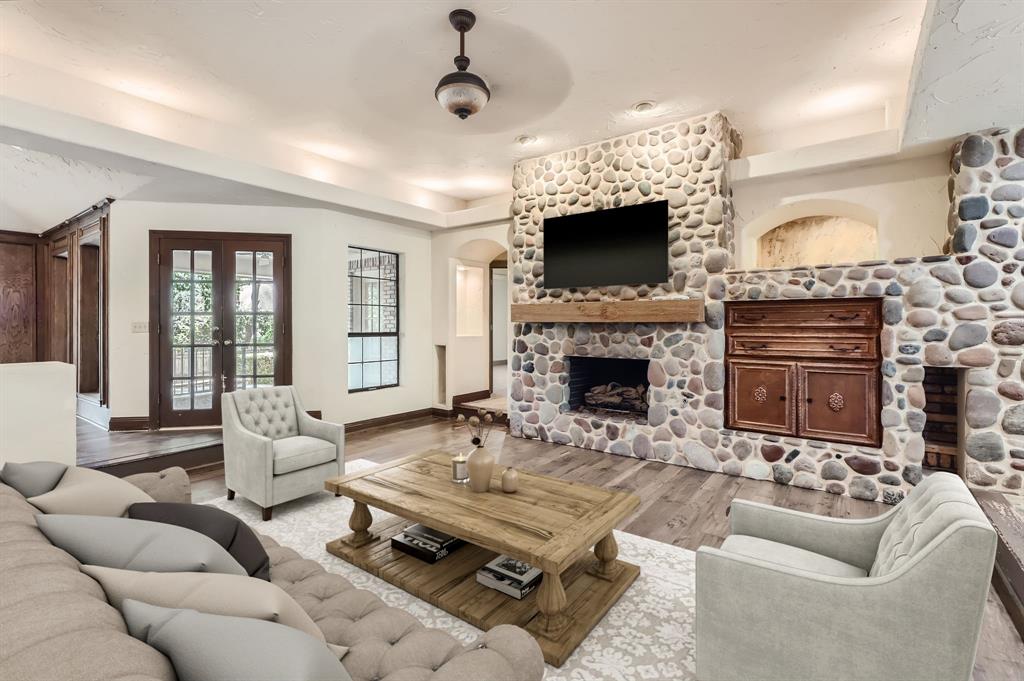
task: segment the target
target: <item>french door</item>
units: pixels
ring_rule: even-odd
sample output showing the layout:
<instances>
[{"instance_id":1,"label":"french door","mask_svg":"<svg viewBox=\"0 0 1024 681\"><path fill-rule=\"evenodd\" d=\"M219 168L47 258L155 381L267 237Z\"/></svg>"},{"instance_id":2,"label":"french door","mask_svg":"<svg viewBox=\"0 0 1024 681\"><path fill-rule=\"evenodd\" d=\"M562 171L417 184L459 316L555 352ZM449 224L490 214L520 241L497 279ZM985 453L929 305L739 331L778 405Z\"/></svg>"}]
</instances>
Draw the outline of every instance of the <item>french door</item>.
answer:
<instances>
[{"instance_id":1,"label":"french door","mask_svg":"<svg viewBox=\"0 0 1024 681\"><path fill-rule=\"evenodd\" d=\"M154 257L151 292L151 325L154 321L156 334L151 333L154 364L151 368L151 427L220 425L221 419L220 399L222 392L259 386L285 384L291 381L289 329L290 317L289 279L287 265L290 237L249 234L201 234L178 232L151 232L151 247Z\"/></svg>"}]
</instances>

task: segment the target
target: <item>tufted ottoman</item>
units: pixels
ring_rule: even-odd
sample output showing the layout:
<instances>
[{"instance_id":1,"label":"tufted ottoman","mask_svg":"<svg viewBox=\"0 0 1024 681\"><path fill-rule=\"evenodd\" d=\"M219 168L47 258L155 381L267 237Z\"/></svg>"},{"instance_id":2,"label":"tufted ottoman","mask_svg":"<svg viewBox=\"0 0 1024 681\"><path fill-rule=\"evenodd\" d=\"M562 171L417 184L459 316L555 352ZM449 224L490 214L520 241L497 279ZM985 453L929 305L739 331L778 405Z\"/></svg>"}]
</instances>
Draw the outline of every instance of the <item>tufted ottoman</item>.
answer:
<instances>
[{"instance_id":1,"label":"tufted ottoman","mask_svg":"<svg viewBox=\"0 0 1024 681\"><path fill-rule=\"evenodd\" d=\"M471 646L465 647L446 632L425 627L407 612L388 606L371 592L357 588L340 575L329 573L317 562L303 558L290 548L283 547L269 537L258 535L270 558L272 582L282 588L302 606L321 629L329 642L350 648L342 662L355 681L538 681L544 677L544 665L540 648L534 638L518 627L507 625L498 626L485 633Z\"/></svg>"}]
</instances>

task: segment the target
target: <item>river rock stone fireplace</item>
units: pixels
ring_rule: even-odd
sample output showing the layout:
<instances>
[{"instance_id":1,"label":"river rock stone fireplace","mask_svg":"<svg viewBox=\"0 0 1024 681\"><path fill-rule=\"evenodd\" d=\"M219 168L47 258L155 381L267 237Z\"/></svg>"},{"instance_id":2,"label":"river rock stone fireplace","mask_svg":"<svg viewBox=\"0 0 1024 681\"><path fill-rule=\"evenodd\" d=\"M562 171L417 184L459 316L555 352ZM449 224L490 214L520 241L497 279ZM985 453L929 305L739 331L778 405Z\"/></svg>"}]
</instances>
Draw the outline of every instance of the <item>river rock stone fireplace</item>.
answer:
<instances>
[{"instance_id":1,"label":"river rock stone fireplace","mask_svg":"<svg viewBox=\"0 0 1024 681\"><path fill-rule=\"evenodd\" d=\"M569 406L572 411L590 410L632 414L646 419L648 410L648 361L624 358L574 356L566 359L569 369Z\"/></svg>"},{"instance_id":2,"label":"river rock stone fireplace","mask_svg":"<svg viewBox=\"0 0 1024 681\"><path fill-rule=\"evenodd\" d=\"M715 113L516 164L509 252L514 304L546 305L581 302L700 298L705 306L703 322L613 323L515 322L509 419L512 435L800 486L895 504L922 479L926 423L925 366L962 369L963 422L959 424L961 471L971 485L1019 493L1024 481L1024 277L1019 266L1024 259L1020 234L1024 209L1024 131L994 130L968 136L954 148L951 168L949 237L943 255L772 270L731 271L734 247L728 161L739 154L739 138L723 115ZM881 300L878 372L881 442L879 447L725 428L726 365L725 302L874 297ZM549 290L544 283L543 228L546 217L667 198L669 279L661 284ZM573 403L571 365L579 357L638 359L648 361L647 415L580 413Z\"/></svg>"}]
</instances>

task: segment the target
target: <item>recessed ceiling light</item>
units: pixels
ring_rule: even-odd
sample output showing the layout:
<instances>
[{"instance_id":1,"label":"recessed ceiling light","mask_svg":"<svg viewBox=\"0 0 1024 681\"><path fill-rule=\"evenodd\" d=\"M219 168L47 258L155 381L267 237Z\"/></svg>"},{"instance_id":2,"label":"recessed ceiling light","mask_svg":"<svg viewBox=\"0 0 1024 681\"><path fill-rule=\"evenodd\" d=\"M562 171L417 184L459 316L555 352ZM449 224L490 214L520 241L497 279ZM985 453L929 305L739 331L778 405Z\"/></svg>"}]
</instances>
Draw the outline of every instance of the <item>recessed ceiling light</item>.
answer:
<instances>
[{"instance_id":1,"label":"recessed ceiling light","mask_svg":"<svg viewBox=\"0 0 1024 681\"><path fill-rule=\"evenodd\" d=\"M521 145L529 145L534 143L538 140L534 135L521 134L515 138L515 142Z\"/></svg>"},{"instance_id":2,"label":"recessed ceiling light","mask_svg":"<svg viewBox=\"0 0 1024 681\"><path fill-rule=\"evenodd\" d=\"M642 114L651 112L657 106L657 102L650 100L643 100L635 103L632 107L634 113Z\"/></svg>"}]
</instances>

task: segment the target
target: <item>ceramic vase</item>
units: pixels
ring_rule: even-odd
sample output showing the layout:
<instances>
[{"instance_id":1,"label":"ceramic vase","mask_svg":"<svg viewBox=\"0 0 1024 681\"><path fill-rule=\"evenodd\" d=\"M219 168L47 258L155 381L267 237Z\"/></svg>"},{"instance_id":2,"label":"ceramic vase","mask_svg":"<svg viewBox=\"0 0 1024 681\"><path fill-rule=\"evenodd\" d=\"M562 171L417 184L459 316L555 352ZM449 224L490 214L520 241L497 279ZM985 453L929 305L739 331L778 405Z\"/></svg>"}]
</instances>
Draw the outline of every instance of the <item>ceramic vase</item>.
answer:
<instances>
[{"instance_id":1,"label":"ceramic vase","mask_svg":"<svg viewBox=\"0 0 1024 681\"><path fill-rule=\"evenodd\" d=\"M501 478L502 492L511 494L516 492L518 488L519 476L517 470L511 468L507 468L503 472Z\"/></svg>"},{"instance_id":2,"label":"ceramic vase","mask_svg":"<svg viewBox=\"0 0 1024 681\"><path fill-rule=\"evenodd\" d=\"M488 492L495 462L495 457L484 447L477 447L474 451L469 454L468 459L469 477L470 487L473 492Z\"/></svg>"}]
</instances>

